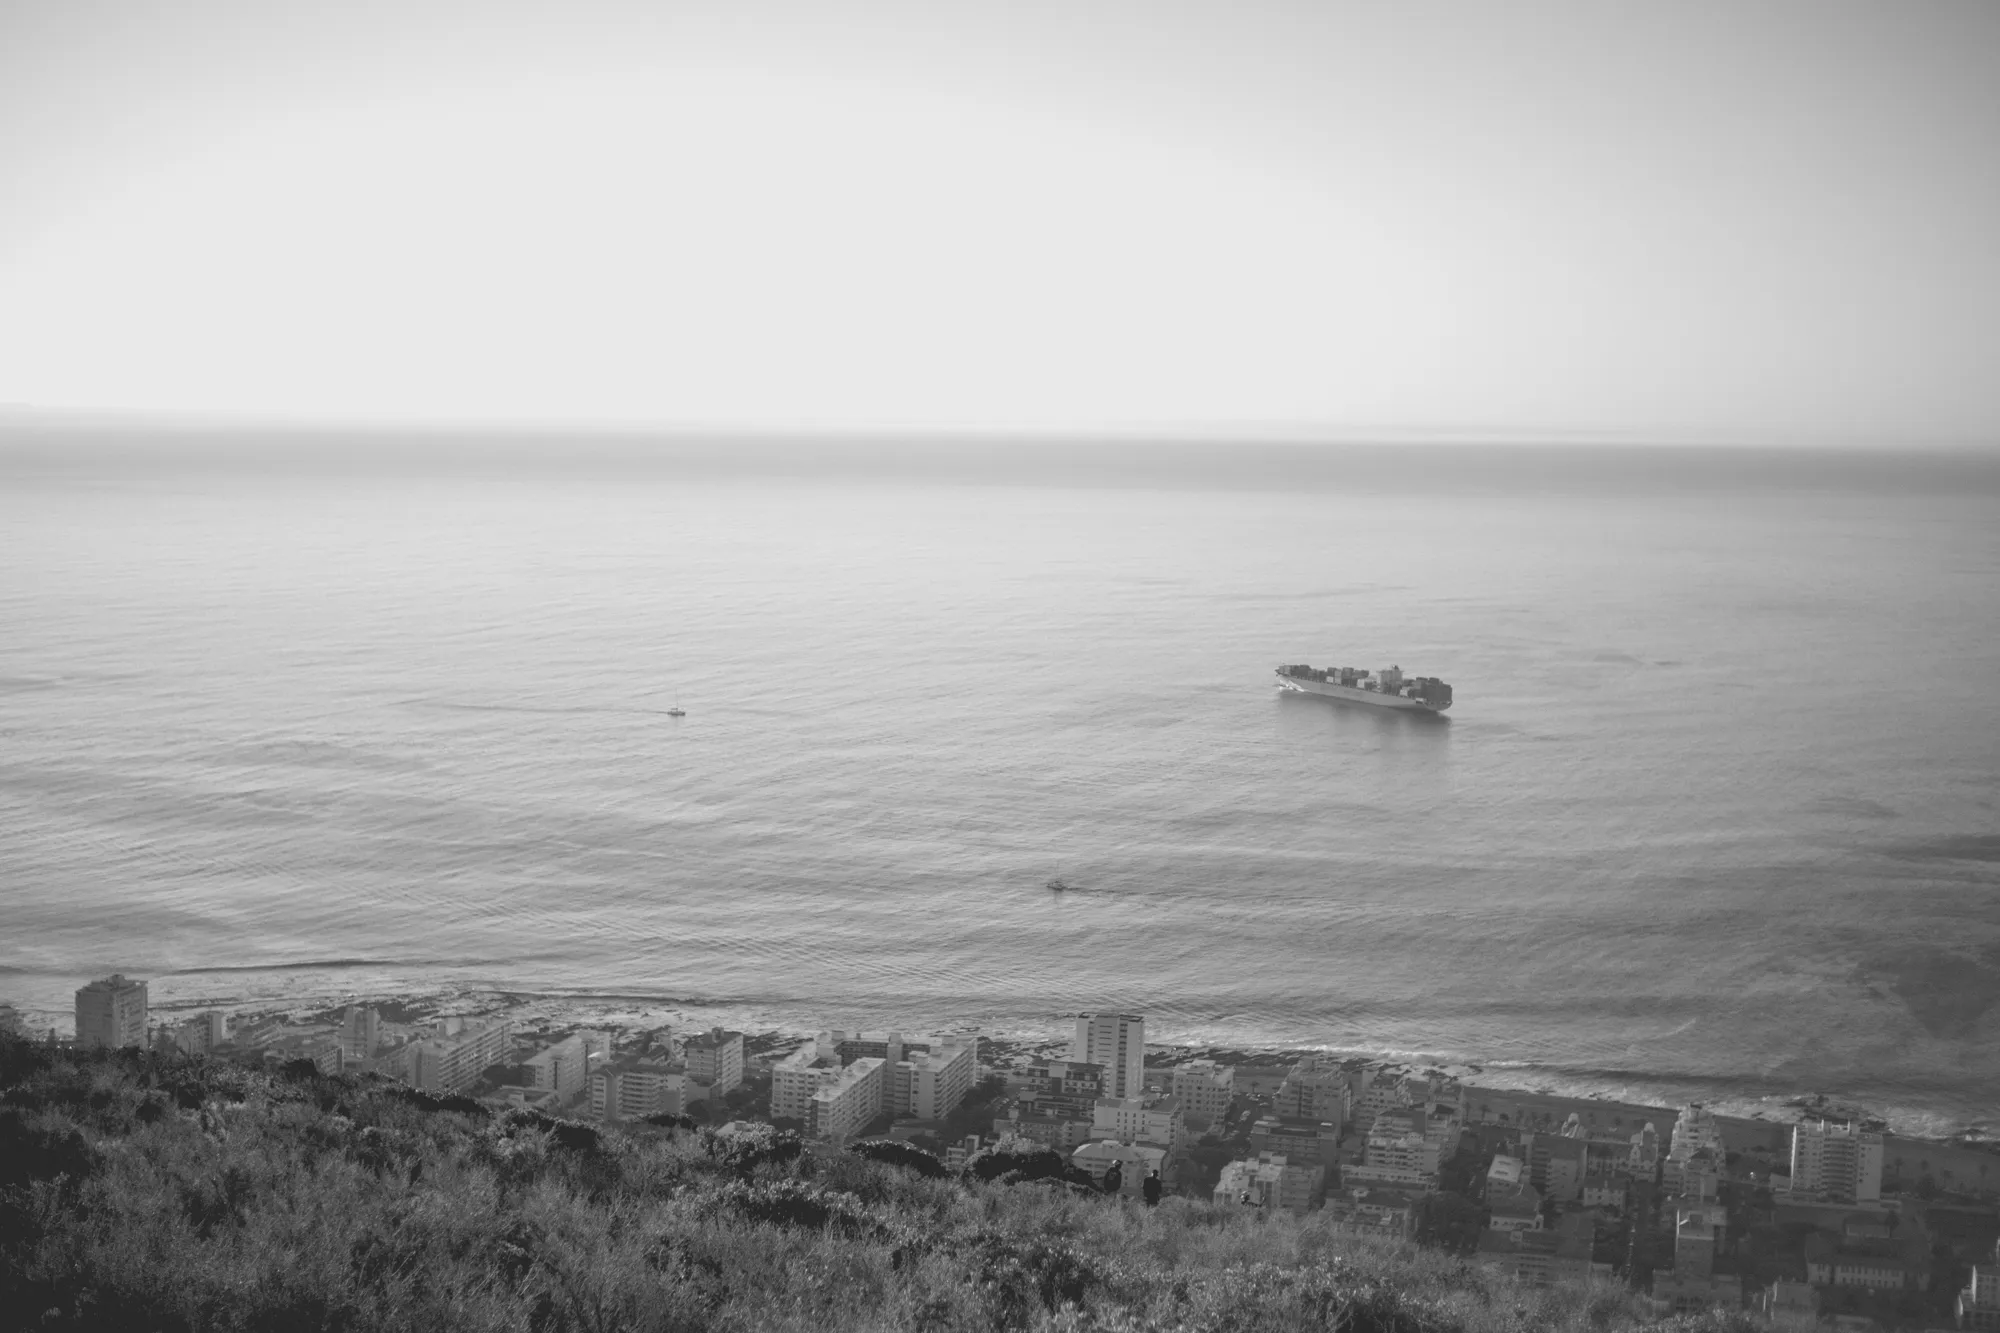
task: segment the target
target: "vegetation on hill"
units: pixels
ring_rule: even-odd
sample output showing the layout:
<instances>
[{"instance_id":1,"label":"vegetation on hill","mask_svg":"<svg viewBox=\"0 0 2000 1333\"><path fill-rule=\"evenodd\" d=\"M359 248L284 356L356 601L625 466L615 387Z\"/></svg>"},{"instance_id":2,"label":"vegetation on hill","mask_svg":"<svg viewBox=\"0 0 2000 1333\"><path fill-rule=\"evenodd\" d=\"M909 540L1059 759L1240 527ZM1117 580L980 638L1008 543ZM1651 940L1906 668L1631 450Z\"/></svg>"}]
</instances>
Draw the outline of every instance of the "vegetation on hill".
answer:
<instances>
[{"instance_id":1,"label":"vegetation on hill","mask_svg":"<svg viewBox=\"0 0 2000 1333\"><path fill-rule=\"evenodd\" d=\"M276 1071L134 1051L74 1052L0 1036L0 1326L68 1330L577 1330L1106 1330L1395 1330L1401 1333L1639 1329L1626 1294L1604 1286L1529 1290L1442 1253L1342 1236L1325 1223L1171 1198L1156 1206L1096 1193L1026 1162L987 1161L959 1178L905 1145L822 1152L767 1127L718 1131L666 1116L661 1124L599 1127L517 1111L497 1116L462 1098L434 1098L378 1079L324 1078L302 1063ZM1717 1333L1740 1325L1718 1318L1664 1326Z\"/></svg>"}]
</instances>

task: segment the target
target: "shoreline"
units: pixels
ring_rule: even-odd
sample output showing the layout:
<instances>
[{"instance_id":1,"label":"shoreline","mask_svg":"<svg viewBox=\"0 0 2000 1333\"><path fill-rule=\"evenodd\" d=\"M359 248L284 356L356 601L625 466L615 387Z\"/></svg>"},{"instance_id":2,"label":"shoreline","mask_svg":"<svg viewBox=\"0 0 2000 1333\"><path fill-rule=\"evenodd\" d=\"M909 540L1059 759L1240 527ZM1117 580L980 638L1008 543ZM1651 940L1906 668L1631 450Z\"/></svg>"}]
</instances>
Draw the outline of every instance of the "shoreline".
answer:
<instances>
[{"instance_id":1,"label":"shoreline","mask_svg":"<svg viewBox=\"0 0 2000 1333\"><path fill-rule=\"evenodd\" d=\"M418 990L322 991L296 997L174 998L152 1006L153 1015L182 1017L212 1010L227 1012L237 1024L329 1022L334 1013L356 1002L385 1010L385 1021L416 1024L440 1017L508 1013L525 1033L591 1027L612 1029L622 1037L663 1028L690 1030L714 1025L699 1015L741 1028L751 1053L778 1049L817 1030L796 1022L754 1021L731 1006L691 997L635 992L554 993L495 986L460 986ZM1147 1043L1148 1067L1168 1066L1204 1058L1239 1067L1267 1066L1275 1071L1308 1056L1352 1062L1359 1067L1444 1074L1476 1088L1511 1094L1536 1094L1581 1101L1653 1106L1670 1112L1692 1101L1728 1118L1776 1126L1823 1118L1859 1120L1905 1141L2000 1154L2000 1122L1964 1121L1944 1133L1911 1128L1908 1117L1881 1114L1856 1098L1810 1090L1750 1098L1732 1098L1694 1087L1690 1096L1670 1089L1686 1080L1634 1078L1621 1087L1606 1080L1554 1080L1508 1066L1298 1044L1238 1045L1162 1041ZM1016 1063L1032 1055L1049 1056L1068 1046L1062 1031L963 1027L938 1029L980 1032L988 1064ZM925 1025L910 1025L910 1033L932 1030Z\"/></svg>"}]
</instances>

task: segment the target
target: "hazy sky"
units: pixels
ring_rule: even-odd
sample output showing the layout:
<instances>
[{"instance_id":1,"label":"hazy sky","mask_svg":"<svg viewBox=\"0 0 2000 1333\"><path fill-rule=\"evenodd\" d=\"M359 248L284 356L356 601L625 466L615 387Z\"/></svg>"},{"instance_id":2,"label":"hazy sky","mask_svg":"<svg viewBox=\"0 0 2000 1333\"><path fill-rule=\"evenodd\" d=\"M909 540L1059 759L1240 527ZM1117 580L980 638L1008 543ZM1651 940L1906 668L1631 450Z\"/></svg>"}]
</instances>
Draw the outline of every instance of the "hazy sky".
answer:
<instances>
[{"instance_id":1,"label":"hazy sky","mask_svg":"<svg viewBox=\"0 0 2000 1333\"><path fill-rule=\"evenodd\" d=\"M2000 3L1419 3L813 1L794 3L107 3L0 0L0 402L284 413L796 424L1177 425L2000 438Z\"/></svg>"}]
</instances>

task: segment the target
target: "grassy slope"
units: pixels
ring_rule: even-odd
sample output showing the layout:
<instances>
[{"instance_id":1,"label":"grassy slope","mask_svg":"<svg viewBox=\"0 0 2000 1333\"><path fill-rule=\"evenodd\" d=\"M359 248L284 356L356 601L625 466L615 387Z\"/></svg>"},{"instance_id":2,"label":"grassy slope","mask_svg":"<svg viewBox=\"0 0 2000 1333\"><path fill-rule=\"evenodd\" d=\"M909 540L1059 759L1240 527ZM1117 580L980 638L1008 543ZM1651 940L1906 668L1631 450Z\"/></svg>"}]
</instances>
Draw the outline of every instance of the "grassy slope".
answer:
<instances>
[{"instance_id":1,"label":"grassy slope","mask_svg":"<svg viewBox=\"0 0 2000 1333\"><path fill-rule=\"evenodd\" d=\"M1644 1325L1617 1289L1528 1290L1437 1253L1339 1236L1323 1223L1170 1199L1156 1208L1034 1184L970 1184L839 1154L790 1158L687 1129L602 1130L431 1108L390 1084L276 1075L220 1063L145 1055L61 1052L0 1036L0 1325L7 1328L544 1330L1371 1329L1400 1330L1635 1329ZM1715 1330L1748 1325L1682 1320L1670 1328Z\"/></svg>"}]
</instances>

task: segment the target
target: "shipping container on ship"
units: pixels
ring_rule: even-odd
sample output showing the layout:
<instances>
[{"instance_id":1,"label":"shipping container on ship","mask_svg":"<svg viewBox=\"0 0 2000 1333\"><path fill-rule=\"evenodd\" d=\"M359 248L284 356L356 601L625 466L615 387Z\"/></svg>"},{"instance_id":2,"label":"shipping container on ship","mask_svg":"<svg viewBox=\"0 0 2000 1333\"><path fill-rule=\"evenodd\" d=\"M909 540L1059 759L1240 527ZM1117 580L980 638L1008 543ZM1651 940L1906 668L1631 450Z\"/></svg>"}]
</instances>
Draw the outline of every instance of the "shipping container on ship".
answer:
<instances>
[{"instance_id":1,"label":"shipping container on ship","mask_svg":"<svg viewBox=\"0 0 2000 1333\"><path fill-rule=\"evenodd\" d=\"M1452 707L1452 686L1435 677L1405 677L1398 665L1383 669L1379 674L1350 667L1315 668L1304 663L1276 667L1279 688L1351 702L1439 714Z\"/></svg>"}]
</instances>

